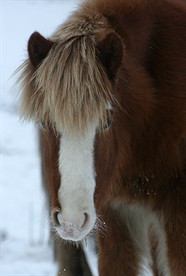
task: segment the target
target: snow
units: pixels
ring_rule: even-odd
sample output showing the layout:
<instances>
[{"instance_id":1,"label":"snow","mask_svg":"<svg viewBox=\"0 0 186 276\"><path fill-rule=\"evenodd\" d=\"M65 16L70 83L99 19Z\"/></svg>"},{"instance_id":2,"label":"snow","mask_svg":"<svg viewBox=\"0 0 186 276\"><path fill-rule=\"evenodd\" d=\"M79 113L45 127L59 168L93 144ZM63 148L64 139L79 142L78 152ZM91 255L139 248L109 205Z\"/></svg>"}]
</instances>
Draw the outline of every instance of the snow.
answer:
<instances>
[{"instance_id":1,"label":"snow","mask_svg":"<svg viewBox=\"0 0 186 276\"><path fill-rule=\"evenodd\" d=\"M45 36L50 35L54 30L67 16L76 7L80 1L71 0L51 1L44 0L40 1L12 0L1 0L0 5L1 34L0 69L1 74L0 79L0 177L0 276L56 276L57 266L53 259L52 249L49 240L48 211L42 190L40 170L40 160L38 155L37 134L33 124L22 122L19 117L17 100L18 88L15 83L18 76L12 75L18 66L22 63L26 56L27 41L31 33L37 30ZM93 271L93 275L97 276L97 261L94 255L91 253L93 245L89 242L85 251L89 257L89 261Z\"/></svg>"}]
</instances>

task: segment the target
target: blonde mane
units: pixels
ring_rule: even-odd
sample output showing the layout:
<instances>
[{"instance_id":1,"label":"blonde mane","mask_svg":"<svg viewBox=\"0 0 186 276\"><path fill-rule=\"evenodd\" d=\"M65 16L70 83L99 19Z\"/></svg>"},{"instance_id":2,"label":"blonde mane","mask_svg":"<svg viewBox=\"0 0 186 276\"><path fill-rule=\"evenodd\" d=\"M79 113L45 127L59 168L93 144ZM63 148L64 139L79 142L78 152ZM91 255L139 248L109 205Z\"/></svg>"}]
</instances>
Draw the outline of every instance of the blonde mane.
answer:
<instances>
[{"instance_id":1,"label":"blonde mane","mask_svg":"<svg viewBox=\"0 0 186 276\"><path fill-rule=\"evenodd\" d=\"M40 121L46 124L54 125L58 129L84 129L90 121L97 121L104 122L106 114L106 105L114 100L112 93L112 87L104 68L98 59L96 51L96 47L94 38L96 34L101 31L109 32L110 29L104 17L99 15L93 16L92 15L82 16L80 12L75 12L66 23L60 26L50 38L55 43L47 56L38 68L34 69L30 61L26 60L22 67L22 74L20 79L22 83L21 107L22 113L25 118L32 118L36 121Z\"/></svg>"}]
</instances>

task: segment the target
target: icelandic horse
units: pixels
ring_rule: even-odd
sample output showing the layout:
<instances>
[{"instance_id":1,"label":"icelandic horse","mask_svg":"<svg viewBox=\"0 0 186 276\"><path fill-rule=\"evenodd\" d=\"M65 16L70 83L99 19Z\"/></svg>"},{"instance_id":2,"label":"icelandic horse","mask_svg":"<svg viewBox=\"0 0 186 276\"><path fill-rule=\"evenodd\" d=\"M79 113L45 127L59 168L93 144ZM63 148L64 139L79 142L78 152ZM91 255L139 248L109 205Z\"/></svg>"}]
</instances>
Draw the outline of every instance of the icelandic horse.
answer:
<instances>
[{"instance_id":1,"label":"icelandic horse","mask_svg":"<svg viewBox=\"0 0 186 276\"><path fill-rule=\"evenodd\" d=\"M28 42L28 58L22 67L21 80L22 84L21 105L23 117L45 124L48 133L54 133L58 149L56 153L55 162L51 161L51 170L55 169L57 180L49 182L51 200L52 220L57 233L63 239L77 242L83 239L92 231L97 234L98 246L98 264L100 276L118 275L135 276L142 274L142 264L146 259L156 275L186 276L186 270L186 2L181 0L86 0L77 9L49 38L45 38L37 32L33 33Z\"/></svg>"}]
</instances>

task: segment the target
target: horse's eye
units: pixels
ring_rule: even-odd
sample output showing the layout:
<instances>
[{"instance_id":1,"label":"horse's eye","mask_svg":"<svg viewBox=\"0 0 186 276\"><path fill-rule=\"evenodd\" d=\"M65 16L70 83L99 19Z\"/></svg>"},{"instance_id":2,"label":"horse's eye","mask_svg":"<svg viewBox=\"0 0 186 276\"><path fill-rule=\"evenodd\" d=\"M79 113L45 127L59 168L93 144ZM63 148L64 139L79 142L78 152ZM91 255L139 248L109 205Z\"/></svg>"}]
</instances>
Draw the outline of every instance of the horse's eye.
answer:
<instances>
[{"instance_id":1,"label":"horse's eye","mask_svg":"<svg viewBox=\"0 0 186 276\"><path fill-rule=\"evenodd\" d=\"M45 124L46 123L40 122L38 122L39 127L44 130L48 129L47 128Z\"/></svg>"},{"instance_id":2,"label":"horse's eye","mask_svg":"<svg viewBox=\"0 0 186 276\"><path fill-rule=\"evenodd\" d=\"M107 119L105 123L103 125L103 130L107 130L110 126L112 122L112 117L110 112L107 112Z\"/></svg>"}]
</instances>

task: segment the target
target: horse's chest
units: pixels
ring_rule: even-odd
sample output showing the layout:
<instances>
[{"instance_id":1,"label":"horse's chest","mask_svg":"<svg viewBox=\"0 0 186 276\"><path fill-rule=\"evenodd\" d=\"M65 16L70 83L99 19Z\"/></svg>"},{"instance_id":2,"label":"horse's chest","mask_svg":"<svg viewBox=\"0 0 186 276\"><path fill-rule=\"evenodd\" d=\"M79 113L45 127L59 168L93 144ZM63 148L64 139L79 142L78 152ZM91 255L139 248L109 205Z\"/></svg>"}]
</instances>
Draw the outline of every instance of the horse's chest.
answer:
<instances>
[{"instance_id":1,"label":"horse's chest","mask_svg":"<svg viewBox=\"0 0 186 276\"><path fill-rule=\"evenodd\" d=\"M149 265L152 261L152 248L155 244L158 250L158 254L163 262L159 264L165 272L165 275L169 275L168 267L164 264L167 264L167 259L166 252L167 248L165 234L164 226L164 222L162 218L158 214L146 207L137 203L133 203L129 204L119 201L112 201L111 207L117 214L120 219L124 229L128 229L129 238L137 249L141 258L142 263L145 259Z\"/></svg>"}]
</instances>

